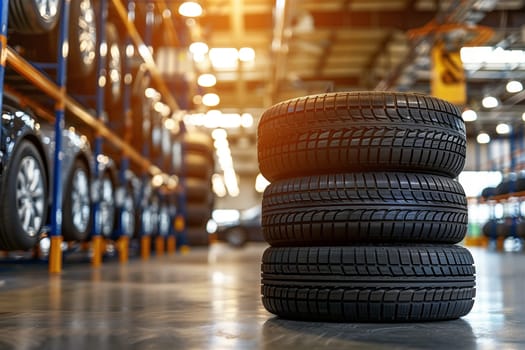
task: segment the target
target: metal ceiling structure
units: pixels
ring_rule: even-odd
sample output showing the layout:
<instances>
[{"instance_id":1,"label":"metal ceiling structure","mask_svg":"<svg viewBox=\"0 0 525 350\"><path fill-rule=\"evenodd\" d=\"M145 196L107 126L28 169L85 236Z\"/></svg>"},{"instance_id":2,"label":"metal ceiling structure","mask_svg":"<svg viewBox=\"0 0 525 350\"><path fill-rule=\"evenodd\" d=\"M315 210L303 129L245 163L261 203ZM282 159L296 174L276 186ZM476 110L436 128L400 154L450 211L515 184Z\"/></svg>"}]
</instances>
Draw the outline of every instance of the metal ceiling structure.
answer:
<instances>
[{"instance_id":1,"label":"metal ceiling structure","mask_svg":"<svg viewBox=\"0 0 525 350\"><path fill-rule=\"evenodd\" d=\"M216 70L217 84L214 89L221 97L220 109L240 111L261 110L279 101L294 97L330 91L384 90L412 91L430 93L431 66L430 51L436 40L440 39L447 45L459 46L473 38L469 30L475 26L489 28L493 34L478 43L508 50L525 49L525 0L324 0L201 0L205 13L199 20L201 39L211 47L253 47L256 54L255 62L248 64L242 63L233 70ZM511 78L519 80L525 79L525 62L511 64L495 69L489 65L479 64L466 69L467 85L467 104L478 111L478 121L468 124L469 137L481 130L493 129L498 121L520 122L524 109L525 91L510 95L504 91L506 82ZM257 164L254 158L255 128L231 134L242 142L242 147L232 146L232 154L242 160L236 163L240 173L257 173ZM480 107L480 100L487 93L497 94L503 103L498 107L490 110ZM432 23L440 25L453 24L458 26L453 30L441 32L420 30ZM422 35L412 35L418 28Z\"/></svg>"}]
</instances>

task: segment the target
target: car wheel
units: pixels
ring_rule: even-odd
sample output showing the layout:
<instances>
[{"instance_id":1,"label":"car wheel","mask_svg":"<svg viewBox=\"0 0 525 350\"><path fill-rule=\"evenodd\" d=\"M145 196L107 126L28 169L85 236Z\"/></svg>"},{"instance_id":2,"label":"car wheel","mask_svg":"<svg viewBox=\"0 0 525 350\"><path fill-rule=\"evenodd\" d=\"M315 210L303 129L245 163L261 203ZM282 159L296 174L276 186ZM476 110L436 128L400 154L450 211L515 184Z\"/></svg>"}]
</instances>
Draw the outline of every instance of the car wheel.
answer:
<instances>
[{"instance_id":1,"label":"car wheel","mask_svg":"<svg viewBox=\"0 0 525 350\"><path fill-rule=\"evenodd\" d=\"M69 24L69 51L68 74L70 78L82 78L87 76L94 70L96 65L97 48L96 15L93 2L90 0L73 0L70 9L70 17L72 20Z\"/></svg>"},{"instance_id":2,"label":"car wheel","mask_svg":"<svg viewBox=\"0 0 525 350\"><path fill-rule=\"evenodd\" d=\"M122 56L117 29L113 23L106 23L106 38L108 50L106 61L107 71L106 101L107 105L113 107L118 107L118 103L121 101L122 89Z\"/></svg>"},{"instance_id":3,"label":"car wheel","mask_svg":"<svg viewBox=\"0 0 525 350\"><path fill-rule=\"evenodd\" d=\"M171 223L171 219L168 206L166 203L161 205L158 218L159 222L159 235L164 236L168 236L169 234Z\"/></svg>"},{"instance_id":4,"label":"car wheel","mask_svg":"<svg viewBox=\"0 0 525 350\"><path fill-rule=\"evenodd\" d=\"M57 25L61 8L62 0L11 0L9 3L9 26L18 33L25 34L37 34L49 32Z\"/></svg>"},{"instance_id":5,"label":"car wheel","mask_svg":"<svg viewBox=\"0 0 525 350\"><path fill-rule=\"evenodd\" d=\"M90 187L89 174L87 166L83 161L77 159L74 164L70 175L67 180L64 195L65 196L63 208L63 230L62 234L65 241L78 241L85 240L90 232L91 224L91 210Z\"/></svg>"},{"instance_id":6,"label":"car wheel","mask_svg":"<svg viewBox=\"0 0 525 350\"><path fill-rule=\"evenodd\" d=\"M226 242L230 245L234 247L238 247L239 248L243 246L247 243L247 235L245 230L240 227L236 227L229 229L225 232L225 236Z\"/></svg>"},{"instance_id":7,"label":"car wheel","mask_svg":"<svg viewBox=\"0 0 525 350\"><path fill-rule=\"evenodd\" d=\"M0 243L2 249L9 250L28 250L36 244L40 232L47 216L47 180L43 161L36 147L30 141L22 140L15 150L4 178L1 196L0 212L2 217Z\"/></svg>"},{"instance_id":8,"label":"car wheel","mask_svg":"<svg viewBox=\"0 0 525 350\"><path fill-rule=\"evenodd\" d=\"M105 171L103 175L101 182L100 192L99 211L100 228L100 232L105 238L110 238L114 230L115 226L115 190L114 183L109 172Z\"/></svg>"},{"instance_id":9,"label":"car wheel","mask_svg":"<svg viewBox=\"0 0 525 350\"><path fill-rule=\"evenodd\" d=\"M135 229L135 219L136 215L135 210L135 204L133 196L133 190L129 185L125 190L120 214L121 226L122 235L129 236L131 237L134 233Z\"/></svg>"}]
</instances>

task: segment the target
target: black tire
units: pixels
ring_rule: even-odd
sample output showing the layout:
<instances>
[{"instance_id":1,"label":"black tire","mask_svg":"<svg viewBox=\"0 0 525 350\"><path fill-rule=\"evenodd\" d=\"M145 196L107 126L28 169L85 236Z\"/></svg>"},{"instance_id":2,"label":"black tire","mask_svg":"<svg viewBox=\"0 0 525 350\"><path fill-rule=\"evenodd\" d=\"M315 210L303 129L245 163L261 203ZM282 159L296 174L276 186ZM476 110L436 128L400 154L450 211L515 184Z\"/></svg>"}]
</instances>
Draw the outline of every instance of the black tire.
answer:
<instances>
[{"instance_id":1,"label":"black tire","mask_svg":"<svg viewBox=\"0 0 525 350\"><path fill-rule=\"evenodd\" d=\"M193 177L198 179L209 180L213 172L213 163L204 155L197 153L188 153L184 155L184 172L185 176L189 177Z\"/></svg>"},{"instance_id":2,"label":"black tire","mask_svg":"<svg viewBox=\"0 0 525 350\"><path fill-rule=\"evenodd\" d=\"M72 79L80 79L88 76L96 69L96 58L98 54L97 49L97 31L95 6L92 0L72 0L70 7L69 40L68 73L68 77Z\"/></svg>"},{"instance_id":3,"label":"black tire","mask_svg":"<svg viewBox=\"0 0 525 350\"><path fill-rule=\"evenodd\" d=\"M264 239L272 246L311 245L342 245L355 242L424 242L457 243L463 239L467 230L467 202L463 188L458 182L446 177L428 174L379 172L377 173L351 173L314 176L275 181L265 189L262 205L262 223Z\"/></svg>"},{"instance_id":4,"label":"black tire","mask_svg":"<svg viewBox=\"0 0 525 350\"><path fill-rule=\"evenodd\" d=\"M120 105L123 89L123 52L120 44L118 32L116 26L112 23L106 23L106 38L108 50L106 61L106 67L107 77L105 91L105 98L106 104L110 109L118 111L122 109Z\"/></svg>"},{"instance_id":5,"label":"black tire","mask_svg":"<svg viewBox=\"0 0 525 350\"><path fill-rule=\"evenodd\" d=\"M62 4L62 0L48 1L48 6L40 8L36 0L9 0L9 27L19 33L24 34L40 34L50 32L58 23L60 16Z\"/></svg>"},{"instance_id":6,"label":"black tire","mask_svg":"<svg viewBox=\"0 0 525 350\"><path fill-rule=\"evenodd\" d=\"M98 225L100 225L100 234L106 238L112 238L117 222L115 195L115 181L109 171L105 171L102 175L100 184L99 213L100 216Z\"/></svg>"},{"instance_id":7,"label":"black tire","mask_svg":"<svg viewBox=\"0 0 525 350\"><path fill-rule=\"evenodd\" d=\"M386 92L352 92L322 94L289 100L275 105L264 112L258 127L258 158L261 172L269 181L312 174L361 171L405 171L426 172L456 177L462 170L465 162L466 142L465 126L458 109L453 105L442 100L418 94Z\"/></svg>"},{"instance_id":8,"label":"black tire","mask_svg":"<svg viewBox=\"0 0 525 350\"><path fill-rule=\"evenodd\" d=\"M183 145L184 151L191 153L199 153L213 159L214 147L212 138L207 134L199 132L188 132L184 134Z\"/></svg>"},{"instance_id":9,"label":"black tire","mask_svg":"<svg viewBox=\"0 0 525 350\"><path fill-rule=\"evenodd\" d=\"M132 237L136 230L137 215L136 211L136 207L133 189L132 184L129 182L123 190L122 203L121 203L119 215L120 215L120 231L121 235L126 236Z\"/></svg>"},{"instance_id":10,"label":"black tire","mask_svg":"<svg viewBox=\"0 0 525 350\"><path fill-rule=\"evenodd\" d=\"M85 162L79 159L76 159L65 183L63 206L63 216L62 235L65 241L82 241L88 238L91 231L92 223L92 208L90 195L91 193L90 178L88 168Z\"/></svg>"},{"instance_id":11,"label":"black tire","mask_svg":"<svg viewBox=\"0 0 525 350\"><path fill-rule=\"evenodd\" d=\"M487 187L483 189L481 193L481 197L484 199L488 199L493 196L497 194L497 190L496 187Z\"/></svg>"},{"instance_id":12,"label":"black tire","mask_svg":"<svg viewBox=\"0 0 525 350\"><path fill-rule=\"evenodd\" d=\"M43 226L47 217L48 201L48 190L46 173L43 161L36 147L30 141L20 140L2 177L2 189L0 193L0 250L26 250L34 247L37 242Z\"/></svg>"},{"instance_id":13,"label":"black tire","mask_svg":"<svg viewBox=\"0 0 525 350\"><path fill-rule=\"evenodd\" d=\"M186 198L187 202L208 204L212 202L211 196L213 196L213 194L210 181L196 178L189 177L185 179L186 191Z\"/></svg>"},{"instance_id":14,"label":"black tire","mask_svg":"<svg viewBox=\"0 0 525 350\"><path fill-rule=\"evenodd\" d=\"M264 307L270 312L284 318L318 321L384 322L427 321L454 319L466 315L473 307L475 292L475 270L470 252L463 247L444 245L409 245L401 246L300 247L286 248L268 248L263 255L262 270L262 299Z\"/></svg>"}]
</instances>

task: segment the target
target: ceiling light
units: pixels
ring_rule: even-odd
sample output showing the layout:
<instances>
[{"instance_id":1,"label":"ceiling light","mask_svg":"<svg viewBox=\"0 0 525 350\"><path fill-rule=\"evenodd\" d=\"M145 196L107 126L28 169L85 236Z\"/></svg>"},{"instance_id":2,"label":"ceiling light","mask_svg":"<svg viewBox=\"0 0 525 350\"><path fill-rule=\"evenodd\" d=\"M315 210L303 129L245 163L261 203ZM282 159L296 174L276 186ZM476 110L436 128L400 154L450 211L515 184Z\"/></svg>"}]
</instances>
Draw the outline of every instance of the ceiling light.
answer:
<instances>
[{"instance_id":1,"label":"ceiling light","mask_svg":"<svg viewBox=\"0 0 525 350\"><path fill-rule=\"evenodd\" d=\"M217 81L215 76L213 74L205 73L207 74L202 74L198 77L197 82L199 86L206 87L211 87L215 85Z\"/></svg>"},{"instance_id":2,"label":"ceiling light","mask_svg":"<svg viewBox=\"0 0 525 350\"><path fill-rule=\"evenodd\" d=\"M220 98L217 94L213 93L206 93L202 98L202 104L209 107L217 106L220 102Z\"/></svg>"},{"instance_id":3,"label":"ceiling light","mask_svg":"<svg viewBox=\"0 0 525 350\"><path fill-rule=\"evenodd\" d=\"M509 93L515 93L519 92L523 90L523 86L521 82L514 80L510 81L506 84L506 91Z\"/></svg>"},{"instance_id":4,"label":"ceiling light","mask_svg":"<svg viewBox=\"0 0 525 350\"><path fill-rule=\"evenodd\" d=\"M238 64L239 52L234 48L213 48L209 50L209 56L212 64L215 68L224 69L233 69L237 68Z\"/></svg>"},{"instance_id":5,"label":"ceiling light","mask_svg":"<svg viewBox=\"0 0 525 350\"><path fill-rule=\"evenodd\" d=\"M212 138L215 140L222 139L226 139L227 137L227 131L223 129L219 128L218 129L214 129L211 134Z\"/></svg>"},{"instance_id":6,"label":"ceiling light","mask_svg":"<svg viewBox=\"0 0 525 350\"><path fill-rule=\"evenodd\" d=\"M487 133L483 132L482 132L478 134L476 139L479 144L485 144L489 143L491 139L490 137Z\"/></svg>"},{"instance_id":7,"label":"ceiling light","mask_svg":"<svg viewBox=\"0 0 525 350\"><path fill-rule=\"evenodd\" d=\"M505 134L509 134L511 130L511 128L509 124L503 123L501 123L496 126L496 131L497 133L502 135Z\"/></svg>"},{"instance_id":8,"label":"ceiling light","mask_svg":"<svg viewBox=\"0 0 525 350\"><path fill-rule=\"evenodd\" d=\"M522 116L522 120L525 121L525 112L523 112Z\"/></svg>"},{"instance_id":9,"label":"ceiling light","mask_svg":"<svg viewBox=\"0 0 525 350\"><path fill-rule=\"evenodd\" d=\"M189 50L192 54L197 55L199 54L202 55L206 54L209 50L209 48L207 44L203 42L194 42L189 46Z\"/></svg>"},{"instance_id":10,"label":"ceiling light","mask_svg":"<svg viewBox=\"0 0 525 350\"><path fill-rule=\"evenodd\" d=\"M477 113L473 110L469 109L465 109L462 113L462 118L465 122L469 122L477 120Z\"/></svg>"},{"instance_id":11,"label":"ceiling light","mask_svg":"<svg viewBox=\"0 0 525 350\"><path fill-rule=\"evenodd\" d=\"M254 122L252 114L248 113L243 113L241 116L241 126L245 128L249 128L252 127Z\"/></svg>"},{"instance_id":12,"label":"ceiling light","mask_svg":"<svg viewBox=\"0 0 525 350\"><path fill-rule=\"evenodd\" d=\"M497 98L493 96L485 96L482 101L482 106L485 108L494 108L498 106L499 104L499 102Z\"/></svg>"},{"instance_id":13,"label":"ceiling light","mask_svg":"<svg viewBox=\"0 0 525 350\"><path fill-rule=\"evenodd\" d=\"M180 15L187 17L197 17L202 15L203 10L200 4L194 1L186 1L179 6L178 11Z\"/></svg>"},{"instance_id":14,"label":"ceiling light","mask_svg":"<svg viewBox=\"0 0 525 350\"><path fill-rule=\"evenodd\" d=\"M255 52L253 48L248 47L244 47L240 49L239 48L238 56L240 61L247 62L254 61L255 57Z\"/></svg>"}]
</instances>

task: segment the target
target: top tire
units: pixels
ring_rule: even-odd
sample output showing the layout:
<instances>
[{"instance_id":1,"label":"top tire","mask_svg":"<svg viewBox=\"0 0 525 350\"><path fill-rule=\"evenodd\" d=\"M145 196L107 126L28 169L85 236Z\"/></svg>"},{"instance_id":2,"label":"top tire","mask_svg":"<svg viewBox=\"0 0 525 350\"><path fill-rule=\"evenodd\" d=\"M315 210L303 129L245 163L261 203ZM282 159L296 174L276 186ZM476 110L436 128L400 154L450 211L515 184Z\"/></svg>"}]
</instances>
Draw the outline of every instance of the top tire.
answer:
<instances>
[{"instance_id":1,"label":"top tire","mask_svg":"<svg viewBox=\"0 0 525 350\"><path fill-rule=\"evenodd\" d=\"M465 162L466 146L465 126L457 107L445 101L419 94L386 92L344 92L307 96L282 102L271 107L264 112L258 127L258 157L261 173L270 181L293 177L338 172L371 171L399 171L422 172L455 177L462 171Z\"/></svg>"}]
</instances>

